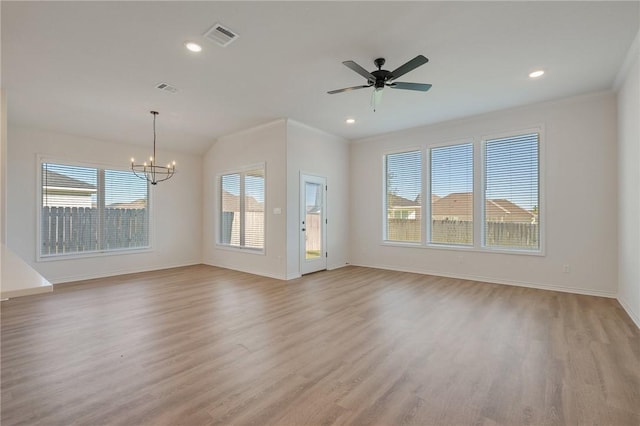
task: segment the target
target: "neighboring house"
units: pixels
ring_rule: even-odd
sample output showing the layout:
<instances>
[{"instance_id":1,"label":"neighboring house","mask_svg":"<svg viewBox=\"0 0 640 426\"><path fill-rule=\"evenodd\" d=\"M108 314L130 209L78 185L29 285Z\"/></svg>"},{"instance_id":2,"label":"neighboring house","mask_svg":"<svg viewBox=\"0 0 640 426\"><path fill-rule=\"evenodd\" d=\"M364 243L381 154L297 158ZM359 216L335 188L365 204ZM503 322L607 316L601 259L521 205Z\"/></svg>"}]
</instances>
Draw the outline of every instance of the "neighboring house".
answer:
<instances>
[{"instance_id":1,"label":"neighboring house","mask_svg":"<svg viewBox=\"0 0 640 426\"><path fill-rule=\"evenodd\" d=\"M415 201L391 193L389 193L387 197L387 219L419 219L421 216L421 206L419 194Z\"/></svg>"},{"instance_id":2,"label":"neighboring house","mask_svg":"<svg viewBox=\"0 0 640 426\"><path fill-rule=\"evenodd\" d=\"M486 220L490 222L507 222L530 223L537 223L537 214L527 210L505 199L493 199L487 200L486 215Z\"/></svg>"},{"instance_id":3,"label":"neighboring house","mask_svg":"<svg viewBox=\"0 0 640 426\"><path fill-rule=\"evenodd\" d=\"M223 191L222 202L223 212L240 212L240 197L231 193L227 191ZM258 201L253 197L247 196L245 200L245 212L264 212L264 204Z\"/></svg>"},{"instance_id":4,"label":"neighboring house","mask_svg":"<svg viewBox=\"0 0 640 426\"><path fill-rule=\"evenodd\" d=\"M43 190L42 197L43 201L42 206L47 207L92 207L92 197L97 191L96 186L80 180L49 170L43 170L42 181L42 186Z\"/></svg>"},{"instance_id":5,"label":"neighboring house","mask_svg":"<svg viewBox=\"0 0 640 426\"><path fill-rule=\"evenodd\" d=\"M473 193L452 193L435 201L432 206L432 220L473 221ZM533 212L527 210L505 199L491 199L486 201L485 217L487 221L492 222L533 223L537 223L537 215Z\"/></svg>"},{"instance_id":6,"label":"neighboring house","mask_svg":"<svg viewBox=\"0 0 640 426\"><path fill-rule=\"evenodd\" d=\"M431 196L431 200L432 204L439 200L441 197L437 195L433 194ZM415 198L416 203L420 204L421 202L421 194L420 194Z\"/></svg>"}]
</instances>

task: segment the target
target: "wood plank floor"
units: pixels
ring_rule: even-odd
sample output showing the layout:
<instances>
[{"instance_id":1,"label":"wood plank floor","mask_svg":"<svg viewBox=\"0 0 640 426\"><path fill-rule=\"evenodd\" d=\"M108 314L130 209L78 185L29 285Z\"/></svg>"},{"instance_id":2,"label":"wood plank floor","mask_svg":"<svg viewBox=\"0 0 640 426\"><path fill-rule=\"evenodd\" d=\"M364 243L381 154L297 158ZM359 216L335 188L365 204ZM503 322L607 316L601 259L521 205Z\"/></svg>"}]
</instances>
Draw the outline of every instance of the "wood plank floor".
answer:
<instances>
[{"instance_id":1,"label":"wood plank floor","mask_svg":"<svg viewBox=\"0 0 640 426\"><path fill-rule=\"evenodd\" d=\"M207 425L211 424L304 425L565 425L640 425L640 333L616 300L357 267L322 272L287 282L201 265L56 286L53 293L10 300L1 304L1 425L139 425Z\"/></svg>"}]
</instances>

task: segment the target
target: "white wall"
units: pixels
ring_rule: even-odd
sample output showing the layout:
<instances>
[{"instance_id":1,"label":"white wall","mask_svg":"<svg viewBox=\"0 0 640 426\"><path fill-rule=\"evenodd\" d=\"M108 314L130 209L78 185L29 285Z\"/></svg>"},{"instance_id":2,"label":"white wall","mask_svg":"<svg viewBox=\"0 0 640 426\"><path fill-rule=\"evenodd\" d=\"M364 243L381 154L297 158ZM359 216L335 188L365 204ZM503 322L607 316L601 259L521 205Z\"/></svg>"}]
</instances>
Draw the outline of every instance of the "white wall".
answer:
<instances>
[{"instance_id":1,"label":"white wall","mask_svg":"<svg viewBox=\"0 0 640 426\"><path fill-rule=\"evenodd\" d=\"M617 195L616 102L613 93L600 93L548 103L526 106L394 133L358 141L352 144L350 157L351 171L351 260L353 264L504 283L615 297L617 290ZM544 169L546 206L545 226L546 256L504 254L427 248L392 247L382 244L382 163L383 153L392 150L417 147L530 128L543 125L546 155L542 160ZM563 264L570 264L570 273L563 273Z\"/></svg>"},{"instance_id":2,"label":"white wall","mask_svg":"<svg viewBox=\"0 0 640 426\"><path fill-rule=\"evenodd\" d=\"M178 165L176 174L172 179L151 188L152 218L152 250L133 254L119 254L63 260L36 261L37 242L36 237L38 200L37 195L37 156L42 155L54 159L80 162L115 167L128 167L130 157L144 158L149 155L149 150L139 146L117 144L76 136L8 125L7 219L7 246L48 280L54 283L185 265L201 263L202 165L201 159L195 156L160 151L157 158L175 159Z\"/></svg>"},{"instance_id":3,"label":"white wall","mask_svg":"<svg viewBox=\"0 0 640 426\"><path fill-rule=\"evenodd\" d=\"M6 244L6 202L7 158L7 123L6 96L4 91L0 89L0 244Z\"/></svg>"},{"instance_id":4,"label":"white wall","mask_svg":"<svg viewBox=\"0 0 640 426\"><path fill-rule=\"evenodd\" d=\"M618 230L619 246L618 251L619 255L618 270L619 277L618 290L618 299L635 322L640 328L640 64L640 47L636 36L636 41L630 53L629 60L629 66L621 82L618 92L618 130L619 150L618 157L619 167L618 171L619 185L619 226Z\"/></svg>"},{"instance_id":5,"label":"white wall","mask_svg":"<svg viewBox=\"0 0 640 426\"><path fill-rule=\"evenodd\" d=\"M348 222L349 218L348 187L349 174L348 169L349 148L346 140L326 133L289 119L287 125L287 278L294 278L300 276L300 173L326 177L328 189L327 194L327 249L328 253L327 268L333 269L343 266L347 263L348 249Z\"/></svg>"},{"instance_id":6,"label":"white wall","mask_svg":"<svg viewBox=\"0 0 640 426\"><path fill-rule=\"evenodd\" d=\"M271 123L218 139L204 157L204 176L203 259L206 264L282 279L286 277L286 120L279 120ZM217 178L220 174L258 163L266 163L265 209L266 213L265 234L265 254L257 254L253 252L223 247L216 245L219 204L217 186ZM278 215L273 213L274 208L280 208L282 213Z\"/></svg>"}]
</instances>

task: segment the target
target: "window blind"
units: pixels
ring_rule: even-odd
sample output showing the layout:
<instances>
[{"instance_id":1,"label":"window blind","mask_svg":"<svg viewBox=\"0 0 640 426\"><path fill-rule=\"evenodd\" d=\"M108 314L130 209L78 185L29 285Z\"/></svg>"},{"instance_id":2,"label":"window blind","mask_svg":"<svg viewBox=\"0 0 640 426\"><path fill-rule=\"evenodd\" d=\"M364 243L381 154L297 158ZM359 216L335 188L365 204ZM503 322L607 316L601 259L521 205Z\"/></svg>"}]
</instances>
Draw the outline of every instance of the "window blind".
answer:
<instances>
[{"instance_id":1,"label":"window blind","mask_svg":"<svg viewBox=\"0 0 640 426\"><path fill-rule=\"evenodd\" d=\"M121 171L45 162L41 164L41 194L40 255L45 257L72 254L147 247L149 243L149 227L148 184L126 171Z\"/></svg>"},{"instance_id":2,"label":"window blind","mask_svg":"<svg viewBox=\"0 0 640 426\"><path fill-rule=\"evenodd\" d=\"M539 205L539 134L531 133L497 139L486 140L484 144L484 247L526 250L540 250Z\"/></svg>"},{"instance_id":3,"label":"window blind","mask_svg":"<svg viewBox=\"0 0 640 426\"><path fill-rule=\"evenodd\" d=\"M430 176L431 214L430 243L453 245L473 245L473 143L465 143L434 148L430 149Z\"/></svg>"},{"instance_id":4,"label":"window blind","mask_svg":"<svg viewBox=\"0 0 640 426\"><path fill-rule=\"evenodd\" d=\"M251 248L262 249L264 246L264 226L265 210L264 206L265 188L264 169L250 170L245 175L244 195L245 203L245 211L244 215L245 221L245 246Z\"/></svg>"},{"instance_id":5,"label":"window blind","mask_svg":"<svg viewBox=\"0 0 640 426\"><path fill-rule=\"evenodd\" d=\"M422 151L410 151L408 152L389 154L385 156L385 182L386 231L385 240L403 242L421 242L422 204L421 200L422 182Z\"/></svg>"},{"instance_id":6,"label":"window blind","mask_svg":"<svg viewBox=\"0 0 640 426\"><path fill-rule=\"evenodd\" d=\"M251 170L221 175L221 187L220 234L219 243L240 248L264 249L265 203L265 168L257 168Z\"/></svg>"}]
</instances>

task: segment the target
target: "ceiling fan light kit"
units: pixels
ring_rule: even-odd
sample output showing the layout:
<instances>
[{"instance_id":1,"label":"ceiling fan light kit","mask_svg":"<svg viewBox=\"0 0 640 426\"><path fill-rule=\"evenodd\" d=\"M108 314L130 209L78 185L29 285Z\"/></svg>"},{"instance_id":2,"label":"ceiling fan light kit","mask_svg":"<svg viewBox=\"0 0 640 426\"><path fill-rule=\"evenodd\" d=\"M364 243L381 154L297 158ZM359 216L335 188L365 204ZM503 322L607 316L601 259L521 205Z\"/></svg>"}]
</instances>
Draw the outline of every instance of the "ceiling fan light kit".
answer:
<instances>
[{"instance_id":1,"label":"ceiling fan light kit","mask_svg":"<svg viewBox=\"0 0 640 426\"><path fill-rule=\"evenodd\" d=\"M328 94L335 94L365 88L374 87L374 91L372 95L372 106L375 111L381 100L382 92L385 87L389 87L393 89L399 89L426 92L433 86L430 84L402 82L396 82L395 80L418 67L427 63L428 59L424 55L419 55L392 71L384 70L382 68L386 62L384 58L378 58L374 60L374 64L379 69L369 72L352 60L344 61L343 64L355 72L367 79L367 84L329 91Z\"/></svg>"}]
</instances>

